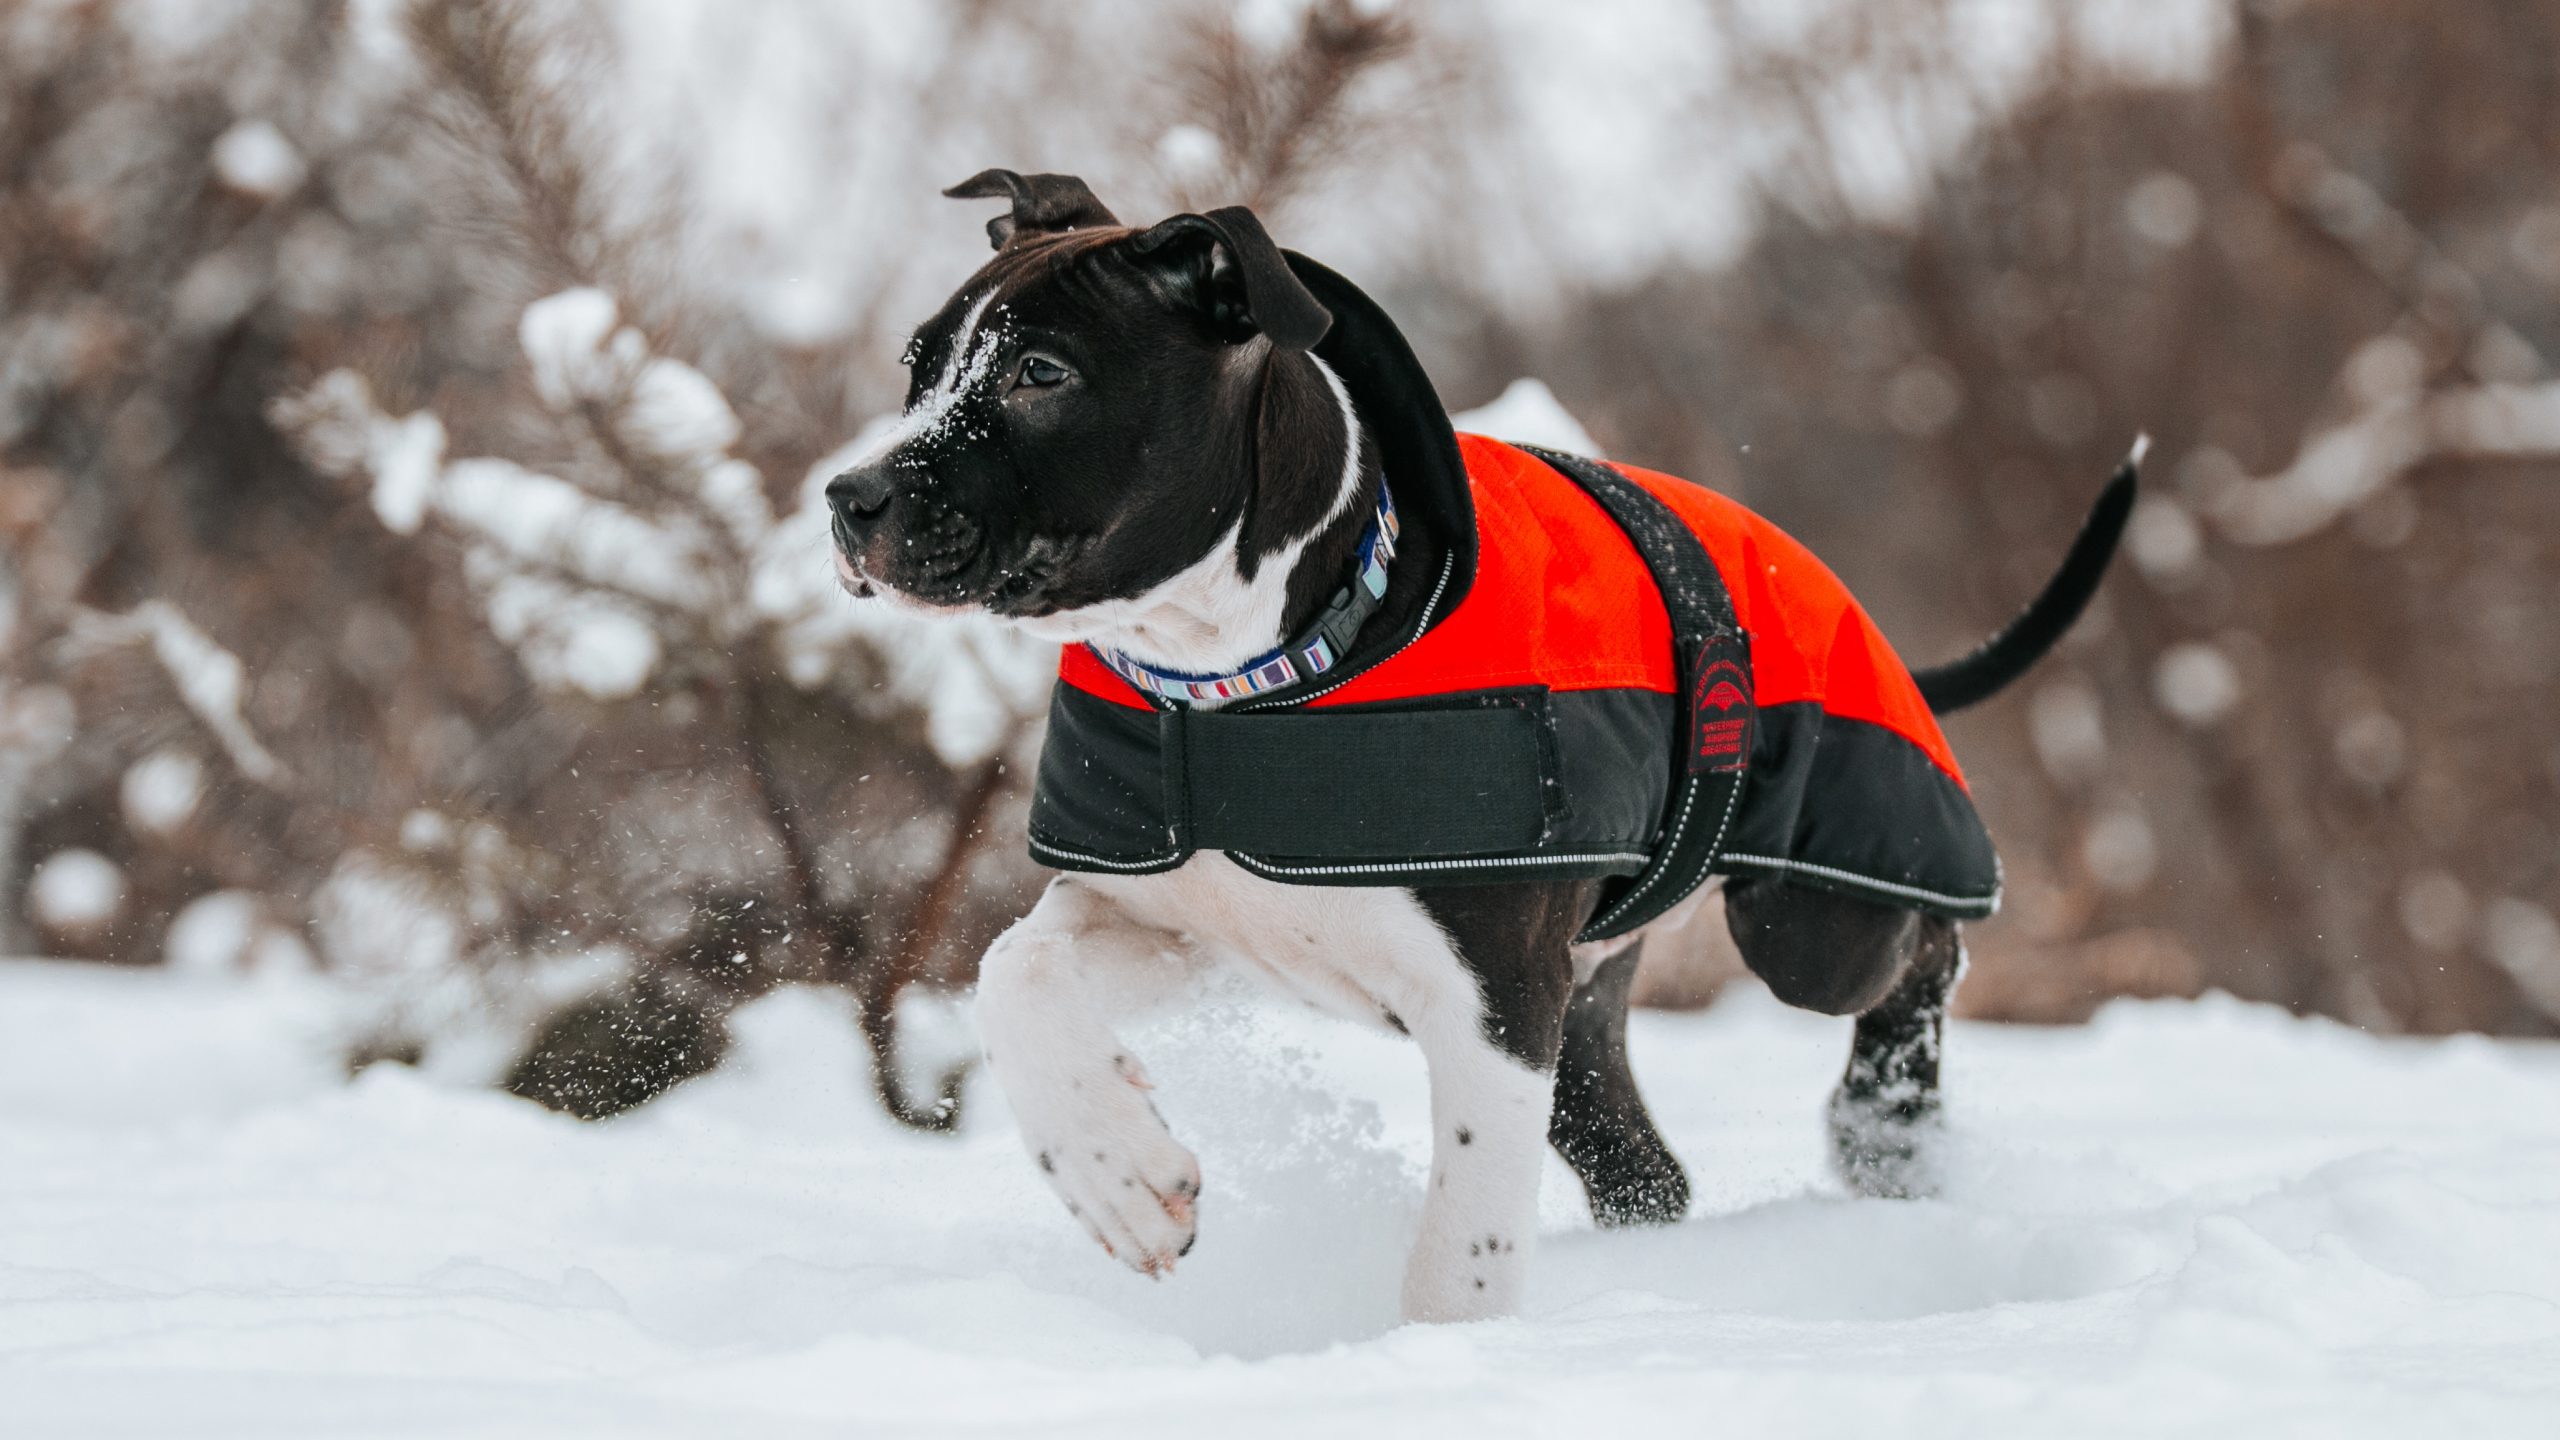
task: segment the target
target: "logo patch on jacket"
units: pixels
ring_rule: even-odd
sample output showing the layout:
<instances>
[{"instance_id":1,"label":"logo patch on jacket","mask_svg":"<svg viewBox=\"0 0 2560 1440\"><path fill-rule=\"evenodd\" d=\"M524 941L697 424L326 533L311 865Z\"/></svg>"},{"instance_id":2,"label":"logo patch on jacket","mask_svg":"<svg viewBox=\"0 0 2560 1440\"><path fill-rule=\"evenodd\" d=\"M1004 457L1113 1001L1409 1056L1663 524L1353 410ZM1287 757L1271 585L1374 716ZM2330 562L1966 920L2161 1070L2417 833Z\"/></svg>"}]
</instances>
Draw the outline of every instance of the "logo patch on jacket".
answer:
<instances>
[{"instance_id":1,"label":"logo patch on jacket","mask_svg":"<svg viewBox=\"0 0 2560 1440\"><path fill-rule=\"evenodd\" d=\"M1751 677L1741 637L1729 634L1712 638L1706 646L1693 683L1690 710L1694 729L1688 767L1692 774L1737 772L1746 769L1752 752L1754 710Z\"/></svg>"}]
</instances>

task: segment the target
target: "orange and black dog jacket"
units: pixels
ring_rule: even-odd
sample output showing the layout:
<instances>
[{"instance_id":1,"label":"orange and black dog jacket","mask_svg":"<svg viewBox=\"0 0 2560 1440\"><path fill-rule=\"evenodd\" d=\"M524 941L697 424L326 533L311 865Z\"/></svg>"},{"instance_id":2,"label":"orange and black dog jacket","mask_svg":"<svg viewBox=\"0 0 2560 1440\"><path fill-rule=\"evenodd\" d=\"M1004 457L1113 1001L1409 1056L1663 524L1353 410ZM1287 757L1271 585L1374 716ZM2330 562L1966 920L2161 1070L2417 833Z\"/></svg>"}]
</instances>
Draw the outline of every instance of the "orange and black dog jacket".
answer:
<instances>
[{"instance_id":1,"label":"orange and black dog jacket","mask_svg":"<svg viewBox=\"0 0 2560 1440\"><path fill-rule=\"evenodd\" d=\"M1997 861L1950 748L1906 667L1840 581L1801 545L1738 503L1674 477L1453 434L1400 338L1346 281L1301 264L1338 319L1320 354L1343 373L1382 444L1397 509L1454 530L1432 597L1403 634L1362 635L1349 664L1291 692L1203 711L1142 693L1084 646L1064 650L1030 815L1032 857L1055 869L1122 874L1163 872L1208 848L1271 880L1312 885L1439 885L1610 877L1585 940L1628 932L1682 899L1713 873L1765 873L1963 919L1990 913L2000 888Z\"/></svg>"}]
</instances>

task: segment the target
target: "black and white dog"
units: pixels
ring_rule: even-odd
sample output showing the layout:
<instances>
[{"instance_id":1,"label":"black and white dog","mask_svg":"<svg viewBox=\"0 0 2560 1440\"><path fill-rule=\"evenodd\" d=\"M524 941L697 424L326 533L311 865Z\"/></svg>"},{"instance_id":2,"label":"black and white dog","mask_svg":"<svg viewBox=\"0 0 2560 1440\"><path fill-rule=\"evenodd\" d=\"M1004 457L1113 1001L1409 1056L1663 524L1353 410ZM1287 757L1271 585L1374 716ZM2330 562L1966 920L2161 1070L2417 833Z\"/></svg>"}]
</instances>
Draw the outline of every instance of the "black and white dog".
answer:
<instances>
[{"instance_id":1,"label":"black and white dog","mask_svg":"<svg viewBox=\"0 0 2560 1440\"><path fill-rule=\"evenodd\" d=\"M998 251L915 335L904 423L830 485L840 577L852 594L931 613L989 612L1042 639L1090 645L1166 672L1216 676L1268 654L1337 605L1376 525L1381 485L1396 456L1341 373L1313 351L1334 317L1250 215L1237 209L1124 228L1077 179L990 171L948 193L1011 202L989 229ZM1435 1144L1422 1230L1402 1283L1407 1318L1456 1321L1510 1313L1521 1298L1543 1145L1553 1143L1581 1178L1602 1224L1674 1220L1687 1208L1688 1183L1638 1098L1624 1050L1626 1000L1644 933L1576 945L1605 887L1601 879L1318 889L1274 882L1209 849L1157 874L1064 873L983 958L976 1009L986 1053L1040 1171L1105 1249L1135 1270L1163 1276L1193 1244L1203 1176L1149 1101L1147 1074L1114 1030L1212 965L1238 966L1330 1012L1409 1033L1427 1056ZM1851 1058L1829 1112L1842 1176L1864 1194L1926 1191L1942 1020L1962 963L1955 920L1769 873L1728 874L1722 887L1729 928L1746 962L1789 1004L1857 1018ZM1931 700L1964 703L2015 677L2069 625L2104 569L2130 497L2118 486L2035 608L1974 656L1921 678ZM1456 538L1409 514L1363 635L1420 632Z\"/></svg>"}]
</instances>

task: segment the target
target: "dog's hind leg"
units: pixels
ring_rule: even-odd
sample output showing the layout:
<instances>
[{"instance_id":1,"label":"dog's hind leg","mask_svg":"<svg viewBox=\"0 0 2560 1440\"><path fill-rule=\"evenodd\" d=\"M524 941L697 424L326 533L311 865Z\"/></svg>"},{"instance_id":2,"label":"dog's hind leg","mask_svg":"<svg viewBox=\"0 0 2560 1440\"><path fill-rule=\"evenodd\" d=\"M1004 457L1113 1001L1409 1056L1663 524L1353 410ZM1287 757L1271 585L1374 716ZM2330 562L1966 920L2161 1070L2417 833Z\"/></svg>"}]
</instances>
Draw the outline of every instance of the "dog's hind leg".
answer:
<instances>
[{"instance_id":1,"label":"dog's hind leg","mask_svg":"<svg viewBox=\"0 0 2560 1440\"><path fill-rule=\"evenodd\" d=\"M1142 1274L1166 1274L1193 1243L1201 1178L1197 1161L1169 1132L1146 1093L1151 1086L1137 1060L1112 1031L1113 1018L1141 1012L1181 989L1196 974L1197 962L1181 938L1132 920L1116 903L1071 878L1053 882L1030 913L993 943L981 964L976 1011L989 1069L1005 1091L1027 1149L1050 1185L1107 1251Z\"/></svg>"},{"instance_id":2,"label":"dog's hind leg","mask_svg":"<svg viewBox=\"0 0 2560 1440\"><path fill-rule=\"evenodd\" d=\"M1885 1198L1913 1198L1934 1194L1939 1186L1932 1153L1940 1132L1939 1072L1944 1015L1963 966L1957 923L1937 917L1921 917L1913 960L1895 991L1857 1018L1848 1067L1828 1106L1832 1161L1842 1180L1861 1194Z\"/></svg>"},{"instance_id":3,"label":"dog's hind leg","mask_svg":"<svg viewBox=\"0 0 2560 1440\"><path fill-rule=\"evenodd\" d=\"M1643 948L1640 940L1605 958L1575 991L1566 1011L1548 1139L1582 1181L1595 1222L1604 1227L1674 1222L1685 1214L1690 1198L1689 1181L1648 1115L1629 1067L1626 1044L1628 997Z\"/></svg>"},{"instance_id":4,"label":"dog's hind leg","mask_svg":"<svg viewBox=\"0 0 2560 1440\"><path fill-rule=\"evenodd\" d=\"M1787 1004L1828 1014L1858 1016L1849 1064L1828 1108L1832 1161L1843 1182L1862 1194L1893 1199L1928 1195L1937 1187L1931 1151L1939 1129L1939 1049L1944 1012L1959 974L1961 954L1954 922L1908 909L1770 878L1728 881L1725 898L1728 927L1747 965Z\"/></svg>"}]
</instances>

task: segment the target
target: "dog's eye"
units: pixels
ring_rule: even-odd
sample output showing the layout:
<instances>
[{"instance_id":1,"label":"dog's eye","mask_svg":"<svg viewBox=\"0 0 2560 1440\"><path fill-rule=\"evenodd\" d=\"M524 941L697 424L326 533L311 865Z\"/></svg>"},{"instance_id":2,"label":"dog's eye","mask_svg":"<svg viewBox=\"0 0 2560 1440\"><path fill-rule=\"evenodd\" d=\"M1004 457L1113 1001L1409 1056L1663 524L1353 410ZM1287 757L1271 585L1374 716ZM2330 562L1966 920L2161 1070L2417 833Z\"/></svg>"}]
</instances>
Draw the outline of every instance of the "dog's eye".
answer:
<instances>
[{"instance_id":1,"label":"dog's eye","mask_svg":"<svg viewBox=\"0 0 2560 1440\"><path fill-rule=\"evenodd\" d=\"M1020 369L1017 384L1024 387L1045 388L1060 384L1070 376L1066 368L1042 356L1025 356Z\"/></svg>"}]
</instances>

